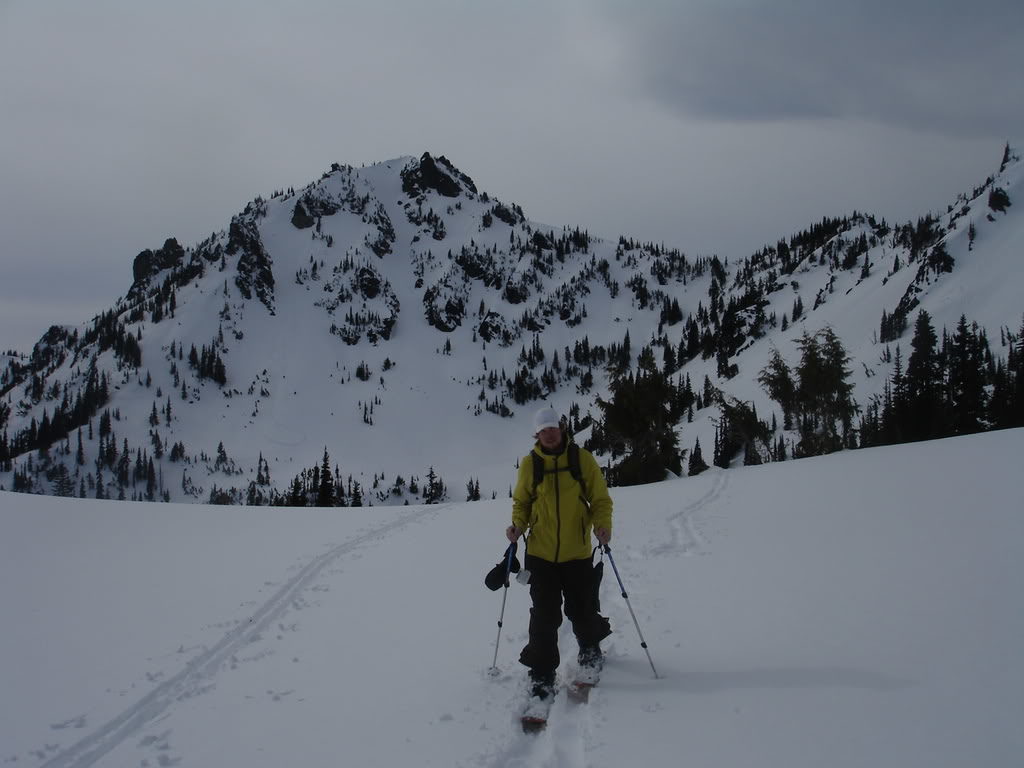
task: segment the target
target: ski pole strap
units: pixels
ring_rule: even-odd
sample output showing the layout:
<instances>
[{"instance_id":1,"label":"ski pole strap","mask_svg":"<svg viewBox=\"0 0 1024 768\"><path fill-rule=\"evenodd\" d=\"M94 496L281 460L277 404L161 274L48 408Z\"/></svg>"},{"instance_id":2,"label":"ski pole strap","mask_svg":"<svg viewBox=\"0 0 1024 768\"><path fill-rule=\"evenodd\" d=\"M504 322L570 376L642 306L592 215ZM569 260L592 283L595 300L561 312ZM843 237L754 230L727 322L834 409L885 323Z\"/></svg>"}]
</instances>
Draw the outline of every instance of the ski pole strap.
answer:
<instances>
[{"instance_id":1,"label":"ski pole strap","mask_svg":"<svg viewBox=\"0 0 1024 768\"><path fill-rule=\"evenodd\" d=\"M517 542L511 542L506 552L506 568L505 587L508 588L510 577L513 559L515 556L517 549Z\"/></svg>"}]
</instances>

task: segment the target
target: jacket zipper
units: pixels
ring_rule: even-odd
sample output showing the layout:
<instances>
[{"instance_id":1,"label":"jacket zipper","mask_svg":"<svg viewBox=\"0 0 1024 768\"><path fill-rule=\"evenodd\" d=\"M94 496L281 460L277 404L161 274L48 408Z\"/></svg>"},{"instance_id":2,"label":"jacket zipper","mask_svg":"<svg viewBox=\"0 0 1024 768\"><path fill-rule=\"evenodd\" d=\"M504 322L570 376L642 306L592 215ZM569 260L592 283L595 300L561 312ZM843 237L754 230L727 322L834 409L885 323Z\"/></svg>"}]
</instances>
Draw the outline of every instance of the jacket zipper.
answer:
<instances>
[{"instance_id":1,"label":"jacket zipper","mask_svg":"<svg viewBox=\"0 0 1024 768\"><path fill-rule=\"evenodd\" d=\"M558 477L559 476L558 467L558 456L554 456L554 475L556 503L556 545L554 562L559 563L561 525L560 506L560 497Z\"/></svg>"}]
</instances>

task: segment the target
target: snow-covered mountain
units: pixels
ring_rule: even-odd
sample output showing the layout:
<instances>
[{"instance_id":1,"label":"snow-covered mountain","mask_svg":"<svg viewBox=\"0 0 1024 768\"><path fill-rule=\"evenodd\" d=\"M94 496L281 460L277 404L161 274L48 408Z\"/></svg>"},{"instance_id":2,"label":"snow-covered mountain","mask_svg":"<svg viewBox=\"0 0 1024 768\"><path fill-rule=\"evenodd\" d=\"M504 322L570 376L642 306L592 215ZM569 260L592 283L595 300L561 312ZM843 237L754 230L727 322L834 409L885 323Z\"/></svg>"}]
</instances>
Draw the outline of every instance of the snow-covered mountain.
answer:
<instances>
[{"instance_id":1,"label":"snow-covered mountain","mask_svg":"<svg viewBox=\"0 0 1024 768\"><path fill-rule=\"evenodd\" d=\"M953 329L962 315L982 328L998 354L1017 342L1024 308L1024 219L1020 204L1024 164L1008 145L996 173L941 212L899 226L867 213L824 220L739 262L690 255L665 245L536 223L517 204L488 195L444 157L405 157L362 168L335 165L316 182L254 200L221 231L190 247L170 240L134 258L132 286L110 311L77 327L52 327L29 355L8 358L0 382L0 487L66 495L256 502L304 480L326 459L347 498L377 505L432 497L465 498L468 484L479 485L482 497L507 495L517 459L530 448L530 415L544 399L582 425L598 413L594 400L609 393L608 363L623 359L632 366L646 347L677 384L752 405L763 419L779 411L757 379L775 349L795 363L799 338L831 326L850 353L854 396L863 409L882 395L893 372L895 346L907 356L914 313L925 307L937 328ZM676 426L682 449L714 445L720 399L706 396Z\"/></svg>"},{"instance_id":2,"label":"snow-covered mountain","mask_svg":"<svg viewBox=\"0 0 1024 768\"><path fill-rule=\"evenodd\" d=\"M613 554L658 673L655 679L610 566L601 585L602 611L613 623L604 675L586 708L570 708L560 693L547 732L525 737L514 718L525 702L525 670L516 661L527 637L528 590L514 581L508 592L500 643L494 648L503 595L484 588L483 576L502 555L509 500L350 510L209 507L80 501L0 492L0 760L6 766L126 768L140 766L447 768L619 768L623 765L798 768L1002 768L1019 765L1024 746L1024 601L1024 517L1017 483L1024 429L1011 430L725 471L715 468L698 477L612 490L617 518ZM564 624L562 680L571 674L575 641ZM487 674L497 649L498 677Z\"/></svg>"}]
</instances>

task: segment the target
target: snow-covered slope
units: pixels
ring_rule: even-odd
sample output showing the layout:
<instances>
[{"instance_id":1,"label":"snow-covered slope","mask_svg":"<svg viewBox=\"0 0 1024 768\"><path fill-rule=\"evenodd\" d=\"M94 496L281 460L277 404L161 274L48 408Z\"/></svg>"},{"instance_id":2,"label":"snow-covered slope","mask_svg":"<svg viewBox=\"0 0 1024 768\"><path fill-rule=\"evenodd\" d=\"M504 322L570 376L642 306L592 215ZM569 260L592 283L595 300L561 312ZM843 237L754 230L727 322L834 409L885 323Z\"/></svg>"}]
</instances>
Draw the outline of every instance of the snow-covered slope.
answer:
<instances>
[{"instance_id":1,"label":"snow-covered slope","mask_svg":"<svg viewBox=\"0 0 1024 768\"><path fill-rule=\"evenodd\" d=\"M1016 766L1024 748L1024 663L1020 651L1024 630L1024 515L1017 477L1024 430L1009 431L725 471L613 492L617 516L613 553L660 676L655 680L609 567L602 588L602 606L614 625L604 679L583 710L557 701L548 731L534 738L521 735L513 719L522 694L518 652L525 640L529 599L524 587L511 585L498 657L499 677L489 677L502 594L485 590L482 577L500 556L509 509L506 501L355 510L240 508L102 503L0 493L0 764L23 766L439 766L730 766L955 768ZM563 626L561 649L571 657L572 634Z\"/></svg>"},{"instance_id":2,"label":"snow-covered slope","mask_svg":"<svg viewBox=\"0 0 1024 768\"><path fill-rule=\"evenodd\" d=\"M222 231L191 247L172 241L135 259L132 288L108 314L75 328L52 328L26 359L9 361L0 379L0 432L14 457L0 487L96 497L100 482L106 495L205 502L217 490L237 502L286 491L297 474L321 463L325 451L346 491L358 482L368 504L400 503L434 471L447 485L449 499L465 498L466 483L478 481L484 498L506 495L516 460L528 450L531 414L542 399L585 420L609 384L604 362L629 335L633 356L652 342L660 365L662 349L685 347L689 330L712 340L736 375L723 374L718 356L694 358L673 372L675 382L689 377L695 390L705 381L767 416L777 409L756 381L773 348L795 362L797 338L830 325L851 354L856 400L864 407L880 394L892 371L892 346L879 340L880 318L897 313L910 325L918 308L928 309L938 330L954 327L961 314L981 324L995 345L1004 330L1018 332L1022 320L1024 216L1021 204L992 205L997 190L1010 201L1023 199L1024 165L1009 148L999 171L940 215L902 226L861 214L822 223L740 262L728 263L629 238L613 239L530 221L518 206L489 196L444 158L401 158L359 169L337 165L309 186L256 199ZM678 429L684 450L700 439L709 454L720 410L707 404ZM894 342L908 350L909 330ZM798 300L805 308L798 321L792 311ZM47 424L52 441L36 438Z\"/></svg>"}]
</instances>

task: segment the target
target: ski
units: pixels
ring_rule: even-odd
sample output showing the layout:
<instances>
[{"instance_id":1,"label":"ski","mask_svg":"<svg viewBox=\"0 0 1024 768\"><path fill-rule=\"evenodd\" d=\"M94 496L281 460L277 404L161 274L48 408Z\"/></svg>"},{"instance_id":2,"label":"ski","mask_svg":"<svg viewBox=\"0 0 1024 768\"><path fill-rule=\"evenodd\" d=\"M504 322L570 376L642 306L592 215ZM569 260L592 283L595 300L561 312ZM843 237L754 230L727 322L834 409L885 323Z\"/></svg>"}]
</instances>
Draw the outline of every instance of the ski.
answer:
<instances>
[{"instance_id":1,"label":"ski","mask_svg":"<svg viewBox=\"0 0 1024 768\"><path fill-rule=\"evenodd\" d=\"M533 734L543 731L547 725L550 712L555 696L551 694L544 699L533 697L529 698L520 718L521 727L525 734ZM588 704L591 690L598 684L600 673L600 667L581 667L573 679L564 685L567 699L571 704Z\"/></svg>"},{"instance_id":2,"label":"ski","mask_svg":"<svg viewBox=\"0 0 1024 768\"><path fill-rule=\"evenodd\" d=\"M596 663L580 666L571 682L567 686L567 697L572 703L584 704L589 702L590 692L599 682L601 669L603 665L603 659L598 659Z\"/></svg>"},{"instance_id":3,"label":"ski","mask_svg":"<svg viewBox=\"0 0 1024 768\"><path fill-rule=\"evenodd\" d=\"M542 731L546 728L551 707L551 701L540 701L532 698L520 718L521 726L524 733L529 734L533 734Z\"/></svg>"},{"instance_id":4,"label":"ski","mask_svg":"<svg viewBox=\"0 0 1024 768\"><path fill-rule=\"evenodd\" d=\"M523 732L527 734L535 734L544 730L547 725L547 720L546 716L523 715L521 719L521 724Z\"/></svg>"},{"instance_id":5,"label":"ski","mask_svg":"<svg viewBox=\"0 0 1024 768\"><path fill-rule=\"evenodd\" d=\"M553 692L544 699L533 697L529 698L520 718L522 730L527 734L540 732L546 727L550 711L553 703L554 695Z\"/></svg>"}]
</instances>

